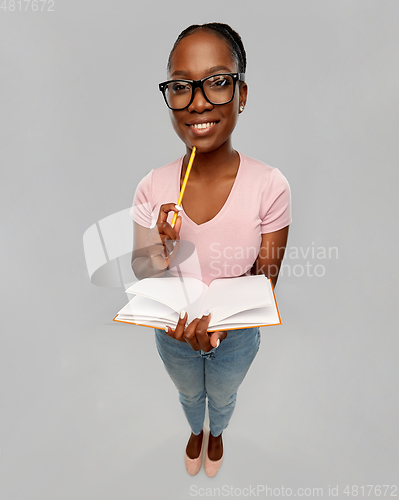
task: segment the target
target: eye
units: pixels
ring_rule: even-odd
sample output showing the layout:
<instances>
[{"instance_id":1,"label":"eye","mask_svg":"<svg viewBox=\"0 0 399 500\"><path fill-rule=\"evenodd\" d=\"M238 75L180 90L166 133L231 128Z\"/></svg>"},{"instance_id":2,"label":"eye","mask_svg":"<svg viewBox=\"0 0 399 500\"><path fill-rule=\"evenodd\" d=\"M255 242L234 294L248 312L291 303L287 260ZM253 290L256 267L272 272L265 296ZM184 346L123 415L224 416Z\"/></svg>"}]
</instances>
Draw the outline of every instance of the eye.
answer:
<instances>
[{"instance_id":1,"label":"eye","mask_svg":"<svg viewBox=\"0 0 399 500\"><path fill-rule=\"evenodd\" d=\"M188 83L184 82L174 82L168 86L173 93L177 94L181 94L183 93L190 92L191 91L191 87Z\"/></svg>"},{"instance_id":2,"label":"eye","mask_svg":"<svg viewBox=\"0 0 399 500\"><path fill-rule=\"evenodd\" d=\"M214 89L221 88L225 89L227 87L231 85L232 81L230 76L228 75L218 75L214 77L213 77L208 80L209 86Z\"/></svg>"}]
</instances>

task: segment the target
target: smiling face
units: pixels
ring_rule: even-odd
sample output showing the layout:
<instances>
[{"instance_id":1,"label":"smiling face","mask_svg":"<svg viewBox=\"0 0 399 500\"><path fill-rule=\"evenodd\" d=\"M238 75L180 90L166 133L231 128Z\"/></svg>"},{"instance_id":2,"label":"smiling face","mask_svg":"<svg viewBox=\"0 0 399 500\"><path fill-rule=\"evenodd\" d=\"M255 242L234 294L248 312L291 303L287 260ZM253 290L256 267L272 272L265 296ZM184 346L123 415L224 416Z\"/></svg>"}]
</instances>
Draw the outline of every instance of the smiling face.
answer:
<instances>
[{"instance_id":1,"label":"smiling face","mask_svg":"<svg viewBox=\"0 0 399 500\"><path fill-rule=\"evenodd\" d=\"M200 154L214 151L229 142L232 133L236 125L239 113L239 106L246 103L247 87L245 83L237 84L234 99L229 103L221 105L214 105L208 102L199 88L196 89L193 101L188 108L177 111L170 111L171 120L175 131L188 148L195 146ZM223 38L208 31L201 29L187 36L180 41L174 50L171 60L169 79L179 79L198 80L217 73L234 73L238 72L236 61L227 42Z\"/></svg>"}]
</instances>

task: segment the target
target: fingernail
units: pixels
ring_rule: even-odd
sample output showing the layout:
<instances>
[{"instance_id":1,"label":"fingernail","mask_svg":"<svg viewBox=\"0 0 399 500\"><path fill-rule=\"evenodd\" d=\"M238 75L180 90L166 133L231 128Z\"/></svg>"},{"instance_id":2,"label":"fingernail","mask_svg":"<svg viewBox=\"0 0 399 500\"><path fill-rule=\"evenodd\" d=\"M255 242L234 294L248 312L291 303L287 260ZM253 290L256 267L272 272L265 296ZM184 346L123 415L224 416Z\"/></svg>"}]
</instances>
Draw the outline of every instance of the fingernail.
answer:
<instances>
[{"instance_id":1,"label":"fingernail","mask_svg":"<svg viewBox=\"0 0 399 500\"><path fill-rule=\"evenodd\" d=\"M217 339L216 348L219 347L220 343L220 339L219 338Z\"/></svg>"},{"instance_id":2,"label":"fingernail","mask_svg":"<svg viewBox=\"0 0 399 500\"><path fill-rule=\"evenodd\" d=\"M210 311L208 310L204 312L203 316L208 316L210 313Z\"/></svg>"},{"instance_id":3,"label":"fingernail","mask_svg":"<svg viewBox=\"0 0 399 500\"><path fill-rule=\"evenodd\" d=\"M185 316L186 313L183 309L180 313L180 317L182 320Z\"/></svg>"},{"instance_id":4,"label":"fingernail","mask_svg":"<svg viewBox=\"0 0 399 500\"><path fill-rule=\"evenodd\" d=\"M175 207L178 211L184 210L182 209L184 208L180 206L176 204Z\"/></svg>"},{"instance_id":5,"label":"fingernail","mask_svg":"<svg viewBox=\"0 0 399 500\"><path fill-rule=\"evenodd\" d=\"M164 328L167 333L168 331L168 326L165 326Z\"/></svg>"}]
</instances>

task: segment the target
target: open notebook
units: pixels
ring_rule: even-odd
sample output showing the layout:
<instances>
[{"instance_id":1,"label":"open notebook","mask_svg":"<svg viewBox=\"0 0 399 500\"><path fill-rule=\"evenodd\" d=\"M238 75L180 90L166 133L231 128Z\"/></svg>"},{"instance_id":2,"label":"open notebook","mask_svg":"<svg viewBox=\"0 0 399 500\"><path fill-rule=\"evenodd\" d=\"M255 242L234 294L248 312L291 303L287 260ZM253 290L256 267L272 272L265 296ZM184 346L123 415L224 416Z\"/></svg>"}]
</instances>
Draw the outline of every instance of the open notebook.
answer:
<instances>
[{"instance_id":1,"label":"open notebook","mask_svg":"<svg viewBox=\"0 0 399 500\"><path fill-rule=\"evenodd\" d=\"M115 321L162 329L169 325L174 330L179 318L180 311L185 310L188 314L188 323L208 310L212 313L208 331L228 330L260 326L276 325L281 324L281 320L271 281L263 275L255 275L216 279L208 286L198 279L190 277L173 277L147 278L139 281L126 290L127 293L136 295L115 315Z\"/></svg>"}]
</instances>

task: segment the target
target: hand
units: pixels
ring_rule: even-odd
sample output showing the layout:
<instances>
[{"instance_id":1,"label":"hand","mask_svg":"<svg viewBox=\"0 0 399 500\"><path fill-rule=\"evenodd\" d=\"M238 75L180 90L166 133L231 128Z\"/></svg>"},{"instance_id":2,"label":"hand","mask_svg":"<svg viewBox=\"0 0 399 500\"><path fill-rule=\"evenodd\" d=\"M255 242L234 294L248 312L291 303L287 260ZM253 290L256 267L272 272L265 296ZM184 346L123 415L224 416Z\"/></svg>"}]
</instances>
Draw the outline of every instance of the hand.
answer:
<instances>
[{"instance_id":1,"label":"hand","mask_svg":"<svg viewBox=\"0 0 399 500\"><path fill-rule=\"evenodd\" d=\"M174 228L167 222L167 216L170 211L179 212L174 203L161 204L156 225L149 231L146 246L146 252L150 260L152 267L161 271L168 267L176 254L178 249L179 234L182 220L181 216L178 215Z\"/></svg>"},{"instance_id":2,"label":"hand","mask_svg":"<svg viewBox=\"0 0 399 500\"><path fill-rule=\"evenodd\" d=\"M219 345L218 340L221 342L223 340L227 337L227 331L221 331L207 333L207 329L210 321L210 313L199 318L194 319L186 328L187 312L182 311L175 330L173 330L169 327L165 328L167 335L179 341L186 342L196 351L200 350L207 352ZM182 313L184 314L182 318Z\"/></svg>"}]
</instances>

